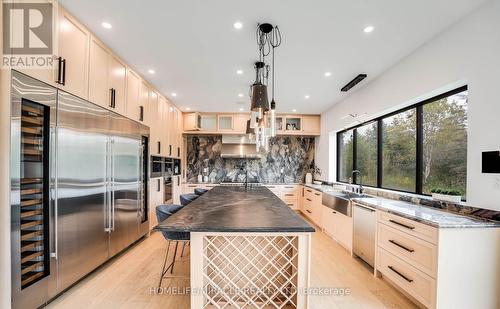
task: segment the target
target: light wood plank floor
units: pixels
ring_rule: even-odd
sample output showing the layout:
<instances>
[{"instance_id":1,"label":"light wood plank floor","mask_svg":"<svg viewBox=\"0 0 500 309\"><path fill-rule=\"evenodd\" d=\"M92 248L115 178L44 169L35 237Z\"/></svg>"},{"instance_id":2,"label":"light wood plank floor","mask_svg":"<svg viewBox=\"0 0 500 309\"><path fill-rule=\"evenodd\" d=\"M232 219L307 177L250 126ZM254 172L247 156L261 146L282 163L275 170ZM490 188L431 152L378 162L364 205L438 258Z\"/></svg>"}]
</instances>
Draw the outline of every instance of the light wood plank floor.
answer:
<instances>
[{"instance_id":1,"label":"light wood plank floor","mask_svg":"<svg viewBox=\"0 0 500 309\"><path fill-rule=\"evenodd\" d=\"M166 308L190 308L189 295L155 294L151 292L158 284L160 268L164 255L166 242L159 233L155 233L119 256L110 261L49 304L47 308ZM317 232L312 235L311 287L342 288L350 288L349 296L312 296L310 300L310 308L316 309L331 308L417 308L408 299L383 280L376 278L372 275L371 270L360 261L352 258L348 252L329 237L317 228ZM178 279L168 279L163 281L162 287L178 287L180 293L188 293L181 288L187 287L189 282ZM176 274L187 274L189 267L188 260L177 268Z\"/></svg>"}]
</instances>

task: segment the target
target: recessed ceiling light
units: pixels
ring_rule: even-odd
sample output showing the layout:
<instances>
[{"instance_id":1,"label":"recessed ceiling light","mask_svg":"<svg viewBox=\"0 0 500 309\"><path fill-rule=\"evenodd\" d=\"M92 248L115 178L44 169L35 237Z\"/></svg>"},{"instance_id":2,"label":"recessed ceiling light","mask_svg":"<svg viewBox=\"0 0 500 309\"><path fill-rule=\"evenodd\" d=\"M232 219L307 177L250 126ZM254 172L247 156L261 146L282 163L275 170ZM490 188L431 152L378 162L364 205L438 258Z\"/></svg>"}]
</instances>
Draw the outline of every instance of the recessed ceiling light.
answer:
<instances>
[{"instance_id":1,"label":"recessed ceiling light","mask_svg":"<svg viewBox=\"0 0 500 309\"><path fill-rule=\"evenodd\" d=\"M240 75L243 74L243 70L238 70L237 69L236 74Z\"/></svg>"},{"instance_id":2,"label":"recessed ceiling light","mask_svg":"<svg viewBox=\"0 0 500 309\"><path fill-rule=\"evenodd\" d=\"M370 33L373 32L374 28L375 30L374 26L368 26L366 27L362 30L366 33Z\"/></svg>"},{"instance_id":3,"label":"recessed ceiling light","mask_svg":"<svg viewBox=\"0 0 500 309\"><path fill-rule=\"evenodd\" d=\"M304 95L305 99L309 99L310 97L310 95L305 95L305 97Z\"/></svg>"},{"instance_id":4,"label":"recessed ceiling light","mask_svg":"<svg viewBox=\"0 0 500 309\"><path fill-rule=\"evenodd\" d=\"M177 95L177 93L173 92L170 94L174 97L178 96Z\"/></svg>"},{"instance_id":5,"label":"recessed ceiling light","mask_svg":"<svg viewBox=\"0 0 500 309\"><path fill-rule=\"evenodd\" d=\"M292 109L292 112L297 112L297 110L296 109Z\"/></svg>"},{"instance_id":6,"label":"recessed ceiling light","mask_svg":"<svg viewBox=\"0 0 500 309\"><path fill-rule=\"evenodd\" d=\"M148 72L150 74L155 74L156 73L155 70L151 69L149 69Z\"/></svg>"},{"instance_id":7,"label":"recessed ceiling light","mask_svg":"<svg viewBox=\"0 0 500 309\"><path fill-rule=\"evenodd\" d=\"M329 77L333 74L330 72L325 72L324 75L325 77Z\"/></svg>"},{"instance_id":8,"label":"recessed ceiling light","mask_svg":"<svg viewBox=\"0 0 500 309\"><path fill-rule=\"evenodd\" d=\"M110 23L106 22L102 22L101 26L102 24L102 28L103 27L106 29L111 29L112 27L112 25Z\"/></svg>"},{"instance_id":9,"label":"recessed ceiling light","mask_svg":"<svg viewBox=\"0 0 500 309\"><path fill-rule=\"evenodd\" d=\"M190 111L192 109L188 107L184 108L188 111Z\"/></svg>"},{"instance_id":10,"label":"recessed ceiling light","mask_svg":"<svg viewBox=\"0 0 500 309\"><path fill-rule=\"evenodd\" d=\"M238 21L234 23L233 26L234 28L239 30L240 29L244 26L243 25L241 22Z\"/></svg>"},{"instance_id":11,"label":"recessed ceiling light","mask_svg":"<svg viewBox=\"0 0 500 309\"><path fill-rule=\"evenodd\" d=\"M243 97L244 96L241 92L240 94L239 92L238 97Z\"/></svg>"}]
</instances>

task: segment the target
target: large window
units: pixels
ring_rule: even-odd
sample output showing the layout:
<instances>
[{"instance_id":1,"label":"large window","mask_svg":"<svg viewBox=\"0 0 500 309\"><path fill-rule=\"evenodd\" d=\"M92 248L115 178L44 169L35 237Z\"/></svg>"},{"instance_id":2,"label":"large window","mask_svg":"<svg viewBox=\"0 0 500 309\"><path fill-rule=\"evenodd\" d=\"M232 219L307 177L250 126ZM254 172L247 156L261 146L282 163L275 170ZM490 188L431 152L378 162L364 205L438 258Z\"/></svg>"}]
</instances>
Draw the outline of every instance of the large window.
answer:
<instances>
[{"instance_id":1,"label":"large window","mask_svg":"<svg viewBox=\"0 0 500 309\"><path fill-rule=\"evenodd\" d=\"M353 130L349 130L338 134L338 179L343 182L347 182L351 176L353 168Z\"/></svg>"},{"instance_id":2,"label":"large window","mask_svg":"<svg viewBox=\"0 0 500 309\"><path fill-rule=\"evenodd\" d=\"M354 175L353 182L371 186L421 194L430 194L433 188L451 189L460 191L464 198L466 193L467 131L467 87L465 86L393 113L378 118L338 133L337 181L348 182L352 176L352 170L360 170L362 177Z\"/></svg>"},{"instance_id":3,"label":"large window","mask_svg":"<svg viewBox=\"0 0 500 309\"><path fill-rule=\"evenodd\" d=\"M382 187L396 190L416 192L416 134L417 128L416 113L416 109L411 109L383 119L382 124Z\"/></svg>"},{"instance_id":4,"label":"large window","mask_svg":"<svg viewBox=\"0 0 500 309\"><path fill-rule=\"evenodd\" d=\"M355 168L360 171L363 171L362 176L357 178L356 182L364 185L377 186L377 122L373 122L355 129L356 143L356 157Z\"/></svg>"}]
</instances>

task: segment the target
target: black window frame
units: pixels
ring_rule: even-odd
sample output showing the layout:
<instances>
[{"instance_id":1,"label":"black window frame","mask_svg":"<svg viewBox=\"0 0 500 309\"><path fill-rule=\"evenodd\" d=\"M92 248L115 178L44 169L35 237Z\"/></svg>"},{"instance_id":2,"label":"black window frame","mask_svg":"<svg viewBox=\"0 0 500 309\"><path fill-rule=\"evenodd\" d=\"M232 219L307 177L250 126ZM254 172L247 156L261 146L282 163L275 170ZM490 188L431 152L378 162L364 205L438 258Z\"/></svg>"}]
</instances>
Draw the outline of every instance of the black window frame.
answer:
<instances>
[{"instance_id":1,"label":"black window frame","mask_svg":"<svg viewBox=\"0 0 500 309\"><path fill-rule=\"evenodd\" d=\"M339 168L340 164L340 135L348 131L353 130L353 170L356 170L356 161L357 147L356 143L357 135L357 128L362 127L373 122L377 122L377 186L363 185L365 187L377 188L399 192L429 196L431 195L423 193L423 144L424 140L423 131L423 106L439 100L468 90L468 84L411 105L381 116L369 120L351 127L346 128L337 132L336 155L336 181L339 183L349 183L340 180L340 172ZM382 186L383 180L383 132L382 128L384 119L413 109L415 110L416 118L416 154L415 191L407 191L390 188L385 188ZM357 174L354 174L352 178L353 185L357 183Z\"/></svg>"}]
</instances>

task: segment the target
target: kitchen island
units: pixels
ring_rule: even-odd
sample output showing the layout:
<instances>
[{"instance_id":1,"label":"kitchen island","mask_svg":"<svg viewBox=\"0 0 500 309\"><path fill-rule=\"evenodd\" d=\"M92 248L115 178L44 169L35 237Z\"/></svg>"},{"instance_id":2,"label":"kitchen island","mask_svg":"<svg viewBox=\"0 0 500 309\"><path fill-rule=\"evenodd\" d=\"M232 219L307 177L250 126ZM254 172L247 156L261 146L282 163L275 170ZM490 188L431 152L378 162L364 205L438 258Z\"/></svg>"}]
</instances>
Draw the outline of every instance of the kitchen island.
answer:
<instances>
[{"instance_id":1,"label":"kitchen island","mask_svg":"<svg viewBox=\"0 0 500 309\"><path fill-rule=\"evenodd\" d=\"M218 186L203 195L157 226L156 231L190 232L191 246L191 308L221 307L228 303L232 308L254 307L258 308L269 307L306 308L308 304L307 294L303 291L309 287L310 237L314 229L268 189L264 187L228 187Z\"/></svg>"}]
</instances>

